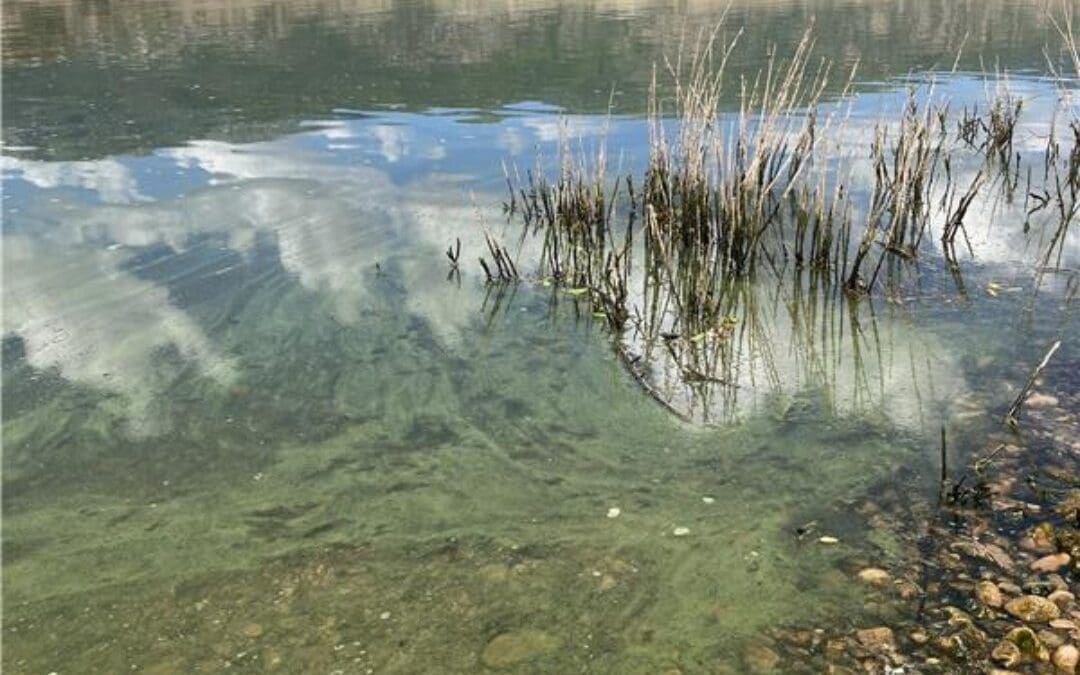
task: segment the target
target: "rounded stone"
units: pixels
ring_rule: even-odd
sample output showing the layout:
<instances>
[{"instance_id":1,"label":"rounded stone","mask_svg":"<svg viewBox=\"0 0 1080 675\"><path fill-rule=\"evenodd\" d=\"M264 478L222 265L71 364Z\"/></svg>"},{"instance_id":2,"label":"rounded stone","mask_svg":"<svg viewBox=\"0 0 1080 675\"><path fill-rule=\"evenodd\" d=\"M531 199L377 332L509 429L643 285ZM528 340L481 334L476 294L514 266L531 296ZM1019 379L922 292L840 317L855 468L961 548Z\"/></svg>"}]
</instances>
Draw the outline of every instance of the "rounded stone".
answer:
<instances>
[{"instance_id":1,"label":"rounded stone","mask_svg":"<svg viewBox=\"0 0 1080 675\"><path fill-rule=\"evenodd\" d=\"M991 652L991 657L994 661L1003 665L1008 668L1016 666L1023 660L1023 656L1019 647L1015 643L1005 640L998 643Z\"/></svg>"},{"instance_id":2,"label":"rounded stone","mask_svg":"<svg viewBox=\"0 0 1080 675\"><path fill-rule=\"evenodd\" d=\"M1030 567L1033 571L1043 573L1049 573L1056 572L1070 563L1072 557L1067 553L1057 553L1042 557L1032 563Z\"/></svg>"},{"instance_id":3,"label":"rounded stone","mask_svg":"<svg viewBox=\"0 0 1080 675\"><path fill-rule=\"evenodd\" d=\"M1020 652L1025 659L1033 661L1047 661L1050 656L1046 648L1035 633L1029 627L1019 627L1011 630L1006 636L1006 641L1010 642L1017 646Z\"/></svg>"},{"instance_id":4,"label":"rounded stone","mask_svg":"<svg viewBox=\"0 0 1080 675\"><path fill-rule=\"evenodd\" d=\"M1005 606L1006 611L1015 617L1027 622L1044 623L1060 617L1060 609L1056 604L1043 597L1031 595L1025 595L1009 601Z\"/></svg>"},{"instance_id":5,"label":"rounded stone","mask_svg":"<svg viewBox=\"0 0 1080 675\"><path fill-rule=\"evenodd\" d=\"M860 644L869 649L876 650L892 650L895 646L895 642L892 630L887 627L875 627L873 628L863 629L856 631L856 637Z\"/></svg>"},{"instance_id":6,"label":"rounded stone","mask_svg":"<svg viewBox=\"0 0 1080 675\"><path fill-rule=\"evenodd\" d=\"M873 585L883 585L889 582L890 576L888 572L882 569L872 567L861 570L858 574L858 578L864 582Z\"/></svg>"},{"instance_id":7,"label":"rounded stone","mask_svg":"<svg viewBox=\"0 0 1080 675\"><path fill-rule=\"evenodd\" d=\"M1058 669L1067 673L1075 673L1080 659L1080 650L1075 646L1071 644L1066 644L1058 647L1053 654L1053 663Z\"/></svg>"},{"instance_id":8,"label":"rounded stone","mask_svg":"<svg viewBox=\"0 0 1080 675\"><path fill-rule=\"evenodd\" d=\"M1064 612L1074 603L1076 599L1075 595L1071 592L1063 590L1056 590L1048 595L1047 599L1055 604Z\"/></svg>"},{"instance_id":9,"label":"rounded stone","mask_svg":"<svg viewBox=\"0 0 1080 675\"><path fill-rule=\"evenodd\" d=\"M744 660L749 673L770 673L776 671L779 665L781 660L778 654L765 644L757 641L752 641L747 646L744 652Z\"/></svg>"},{"instance_id":10,"label":"rounded stone","mask_svg":"<svg viewBox=\"0 0 1080 675\"><path fill-rule=\"evenodd\" d=\"M995 583L989 581L979 581L975 587L975 595L977 600L984 606L994 608L999 608L1003 606L1004 602L1004 595Z\"/></svg>"}]
</instances>

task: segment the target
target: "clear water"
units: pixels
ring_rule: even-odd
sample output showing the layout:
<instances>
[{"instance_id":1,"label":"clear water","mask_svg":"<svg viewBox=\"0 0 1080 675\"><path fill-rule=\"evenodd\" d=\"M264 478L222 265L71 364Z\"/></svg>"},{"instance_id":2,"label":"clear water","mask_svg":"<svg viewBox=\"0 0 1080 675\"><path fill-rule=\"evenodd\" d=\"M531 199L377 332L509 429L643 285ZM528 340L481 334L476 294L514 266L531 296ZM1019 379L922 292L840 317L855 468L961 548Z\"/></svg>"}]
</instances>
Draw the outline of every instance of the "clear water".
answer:
<instances>
[{"instance_id":1,"label":"clear water","mask_svg":"<svg viewBox=\"0 0 1080 675\"><path fill-rule=\"evenodd\" d=\"M1037 294L1029 272L1040 242L988 210L971 229L977 255L966 266L966 295L947 277L932 274L909 288L904 304L842 305L811 296L796 313L789 288L755 288L759 335L745 345L748 377L722 425L682 424L640 391L615 357L603 327L568 295L538 283L488 288L474 260L482 251L482 224L510 238L518 231L502 216L503 160L530 166L538 151L551 157L564 122L587 144L604 132L626 168L641 164L647 132L641 113L652 62L674 46L681 27L713 23L729 3L536 2L521 3L13 2L4 6L3 387L4 672L475 672L491 667L524 672L741 672L744 646L767 626L890 619L842 571L847 560L894 556L886 536L857 527L846 506L904 469L913 500L933 498L938 429L945 423L973 446L1050 340L1062 337L1075 354L1077 320L1064 280L1049 280ZM727 22L747 27L745 55L793 41L814 15L822 55L861 65L854 129L899 108L907 75L950 68L966 34L962 71L995 57L1029 101L1032 150L1056 103L1055 85L1041 78L1050 34L1034 2L821 2L737 2ZM983 100L985 82L963 73L940 84L958 103ZM828 548L794 533L811 521L842 543ZM462 239L463 274L449 278L443 249ZM748 57L736 66L750 73L762 63ZM1075 236L1064 259L1077 260Z\"/></svg>"}]
</instances>

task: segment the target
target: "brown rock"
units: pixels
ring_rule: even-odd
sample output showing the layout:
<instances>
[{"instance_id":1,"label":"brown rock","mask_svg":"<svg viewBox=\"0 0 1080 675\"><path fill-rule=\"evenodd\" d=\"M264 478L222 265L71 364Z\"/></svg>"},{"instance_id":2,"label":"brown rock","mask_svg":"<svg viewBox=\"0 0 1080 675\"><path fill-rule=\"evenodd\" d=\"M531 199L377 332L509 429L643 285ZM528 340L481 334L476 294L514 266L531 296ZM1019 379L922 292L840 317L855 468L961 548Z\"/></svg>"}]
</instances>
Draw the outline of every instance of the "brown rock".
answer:
<instances>
[{"instance_id":1,"label":"brown rock","mask_svg":"<svg viewBox=\"0 0 1080 675\"><path fill-rule=\"evenodd\" d=\"M1001 589L1003 593L1014 596L1020 596L1023 592L1022 588L1016 584L1008 581L1003 581L998 584L999 589Z\"/></svg>"},{"instance_id":2,"label":"brown rock","mask_svg":"<svg viewBox=\"0 0 1080 675\"><path fill-rule=\"evenodd\" d=\"M1058 647L1054 652L1052 662L1060 670L1066 673L1075 673L1080 659L1080 651L1076 646L1069 644Z\"/></svg>"},{"instance_id":3,"label":"brown rock","mask_svg":"<svg viewBox=\"0 0 1080 675\"><path fill-rule=\"evenodd\" d=\"M1004 597L997 585L990 581L981 581L975 585L975 596L980 603L987 607L996 608L1002 607L1004 603Z\"/></svg>"},{"instance_id":4,"label":"brown rock","mask_svg":"<svg viewBox=\"0 0 1080 675\"><path fill-rule=\"evenodd\" d=\"M921 594L921 590L919 586L909 580L901 580L896 583L896 591L901 598L907 600L915 598Z\"/></svg>"},{"instance_id":5,"label":"brown rock","mask_svg":"<svg viewBox=\"0 0 1080 675\"><path fill-rule=\"evenodd\" d=\"M758 641L752 641L746 648L744 652L744 660L750 673L769 673L775 671L780 662L780 658L778 654L769 647L763 643Z\"/></svg>"},{"instance_id":6,"label":"brown rock","mask_svg":"<svg viewBox=\"0 0 1080 675\"><path fill-rule=\"evenodd\" d=\"M258 623L249 623L244 625L241 629L242 634L249 638L254 639L260 637L263 633L263 628Z\"/></svg>"},{"instance_id":7,"label":"brown rock","mask_svg":"<svg viewBox=\"0 0 1080 675\"><path fill-rule=\"evenodd\" d=\"M1072 630L1077 628L1076 623L1068 619L1056 619L1049 622L1051 628L1059 630Z\"/></svg>"},{"instance_id":8,"label":"brown rock","mask_svg":"<svg viewBox=\"0 0 1080 675\"><path fill-rule=\"evenodd\" d=\"M1043 630L1038 632L1038 637L1040 641L1050 649L1052 650L1064 644L1065 639L1057 634L1049 630Z\"/></svg>"},{"instance_id":9,"label":"brown rock","mask_svg":"<svg viewBox=\"0 0 1080 675\"><path fill-rule=\"evenodd\" d=\"M1006 641L1010 642L1016 645L1025 659L1031 661L1047 661L1050 657L1049 652L1036 635L1029 627L1019 627L1011 630L1006 636Z\"/></svg>"},{"instance_id":10,"label":"brown rock","mask_svg":"<svg viewBox=\"0 0 1080 675\"><path fill-rule=\"evenodd\" d=\"M888 572L879 568L870 567L862 570L858 573L858 578L865 583L879 586L887 584L890 580L890 576Z\"/></svg>"},{"instance_id":11,"label":"brown rock","mask_svg":"<svg viewBox=\"0 0 1080 675\"><path fill-rule=\"evenodd\" d=\"M1067 553L1057 553L1042 557L1032 563L1030 567L1033 571L1043 573L1050 573L1055 572L1068 565L1071 560L1071 556Z\"/></svg>"},{"instance_id":12,"label":"brown rock","mask_svg":"<svg viewBox=\"0 0 1080 675\"><path fill-rule=\"evenodd\" d=\"M1009 601L1005 606L1006 611L1015 617L1027 622L1044 623L1060 617L1060 610L1056 604L1043 597L1031 595L1026 595Z\"/></svg>"},{"instance_id":13,"label":"brown rock","mask_svg":"<svg viewBox=\"0 0 1080 675\"><path fill-rule=\"evenodd\" d=\"M892 630L887 627L875 627L873 628L863 629L856 631L856 637L860 644L869 649L876 650L891 650L895 648L895 642Z\"/></svg>"},{"instance_id":14,"label":"brown rock","mask_svg":"<svg viewBox=\"0 0 1080 675\"><path fill-rule=\"evenodd\" d=\"M490 668L502 668L515 665L554 650L559 644L557 639L541 631L532 629L507 632L498 635L488 642L482 654L483 663Z\"/></svg>"},{"instance_id":15,"label":"brown rock","mask_svg":"<svg viewBox=\"0 0 1080 675\"><path fill-rule=\"evenodd\" d=\"M996 645L991 653L991 657L994 661L1003 665L1008 668L1014 667L1022 662L1023 656L1019 647L1011 641L1003 640Z\"/></svg>"},{"instance_id":16,"label":"brown rock","mask_svg":"<svg viewBox=\"0 0 1080 675\"><path fill-rule=\"evenodd\" d=\"M1074 603L1076 599L1074 594L1068 591L1062 590L1056 590L1048 595L1048 599L1059 607L1063 612L1069 608Z\"/></svg>"}]
</instances>

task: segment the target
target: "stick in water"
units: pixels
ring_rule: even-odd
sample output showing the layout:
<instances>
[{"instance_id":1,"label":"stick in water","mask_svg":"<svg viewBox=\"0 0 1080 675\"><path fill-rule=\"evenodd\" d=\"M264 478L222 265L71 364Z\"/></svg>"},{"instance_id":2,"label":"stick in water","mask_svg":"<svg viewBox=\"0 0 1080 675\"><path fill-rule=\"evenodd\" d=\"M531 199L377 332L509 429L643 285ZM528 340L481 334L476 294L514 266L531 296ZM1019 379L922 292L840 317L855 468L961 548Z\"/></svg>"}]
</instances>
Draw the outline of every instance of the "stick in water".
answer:
<instances>
[{"instance_id":1,"label":"stick in water","mask_svg":"<svg viewBox=\"0 0 1080 675\"><path fill-rule=\"evenodd\" d=\"M1014 427L1018 426L1018 417L1021 408L1027 396L1038 377L1060 346L1062 342L1059 340L1052 345L1040 363L1032 373L1027 382L1014 401L1005 418L1005 422L1009 425Z\"/></svg>"}]
</instances>

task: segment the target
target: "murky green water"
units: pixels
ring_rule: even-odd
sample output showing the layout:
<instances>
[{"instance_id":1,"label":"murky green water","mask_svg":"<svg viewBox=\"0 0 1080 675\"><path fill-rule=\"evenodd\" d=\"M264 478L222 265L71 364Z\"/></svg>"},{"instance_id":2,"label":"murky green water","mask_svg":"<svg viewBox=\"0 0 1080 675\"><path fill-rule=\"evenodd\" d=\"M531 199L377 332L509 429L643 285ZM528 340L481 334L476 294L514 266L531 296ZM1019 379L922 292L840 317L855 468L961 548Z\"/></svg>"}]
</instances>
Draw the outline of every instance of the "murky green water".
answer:
<instances>
[{"instance_id":1,"label":"murky green water","mask_svg":"<svg viewBox=\"0 0 1080 675\"><path fill-rule=\"evenodd\" d=\"M530 166L538 149L551 157L564 120L589 143L609 125L597 112L615 104L607 142L630 168L645 158L644 96L653 62L674 45L681 28L717 21L727 3L537 2L522 3L117 3L11 2L4 7L3 457L4 671L16 673L217 672L601 672L743 672L745 644L766 626L890 618L843 571L845 560L890 556L888 539L855 526L847 505L904 468L913 500L934 498L938 428L958 429L961 449L1010 402L1012 388L1055 336L1075 353L1077 321L1068 278L1046 279L1037 294L1030 272L1041 242L990 210L970 229L976 254L965 266L965 289L937 272L905 285L901 303L846 303L814 290L762 284L752 288L754 333L741 342L738 396L720 402L714 426L684 424L642 393L613 353L605 329L575 297L538 283L489 288L474 261L483 247L481 223L512 240L518 230L502 216L503 160ZM816 16L821 55L861 66L853 130L899 108L906 75L950 69L963 42L962 72L995 59L1029 101L1032 151L1057 105L1056 86L1042 79L1050 34L1034 2L820 2L737 2L727 22L747 27L745 55L792 42ZM958 104L983 100L985 83L965 73L940 84ZM463 274L450 278L443 251L457 237L463 242ZM752 73L763 61L742 56L736 67ZM1063 251L1073 267L1079 250L1074 236Z\"/></svg>"}]
</instances>

